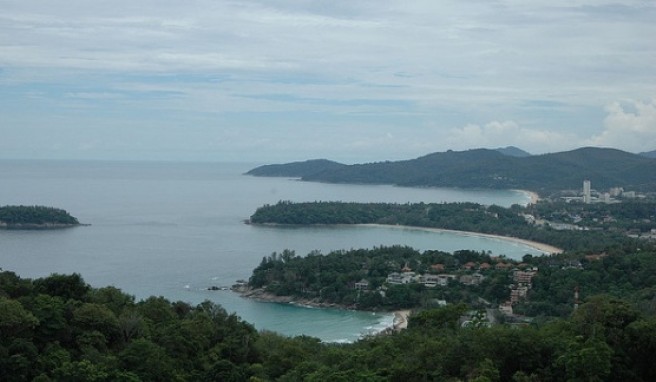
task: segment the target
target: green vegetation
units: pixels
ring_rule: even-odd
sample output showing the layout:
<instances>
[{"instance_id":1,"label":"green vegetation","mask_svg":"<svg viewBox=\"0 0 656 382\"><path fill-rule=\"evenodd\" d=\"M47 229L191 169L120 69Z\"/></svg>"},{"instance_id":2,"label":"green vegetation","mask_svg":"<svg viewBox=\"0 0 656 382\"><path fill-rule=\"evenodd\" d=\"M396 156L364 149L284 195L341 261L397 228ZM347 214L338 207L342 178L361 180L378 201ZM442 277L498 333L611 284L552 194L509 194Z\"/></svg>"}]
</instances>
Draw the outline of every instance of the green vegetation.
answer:
<instances>
[{"instance_id":1,"label":"green vegetation","mask_svg":"<svg viewBox=\"0 0 656 382\"><path fill-rule=\"evenodd\" d=\"M297 172L295 176L302 176L303 180L342 183L391 184L406 186L420 186L533 190L543 195L562 190L580 189L583 179L590 179L597 189L606 189L619 186L638 191L656 191L656 160L654 159L613 149L591 148L582 148L573 151L524 157L513 157L494 150L480 149L458 152L452 151L430 154L416 159L400 161L337 166L319 171ZM282 164L274 167L254 169L250 174L264 176L277 176Z\"/></svg>"},{"instance_id":2,"label":"green vegetation","mask_svg":"<svg viewBox=\"0 0 656 382\"><path fill-rule=\"evenodd\" d=\"M134 298L113 287L94 289L89 287L79 275L54 275L36 280L21 279L11 272L0 272L0 380L7 381L140 381L245 380L244 376L258 374L258 367L251 367L258 359L257 341L258 335L252 326L243 322L233 314L228 314L219 306L206 302L194 307L182 302L172 303L161 297L154 297L135 303Z\"/></svg>"},{"instance_id":3,"label":"green vegetation","mask_svg":"<svg viewBox=\"0 0 656 382\"><path fill-rule=\"evenodd\" d=\"M563 206L546 203L525 208L517 205L510 208L495 206L484 206L476 203L412 204L319 202L303 203L279 202L275 205L268 205L258 208L249 220L254 224L376 224L401 225L459 230L514 237L544 243L568 250L583 250L591 252L605 251L620 252L635 250L638 244L636 240L629 238L613 226L607 224L605 230L555 230L546 225L540 226L530 223L524 215L531 215L538 219L556 213L563 213ZM622 209L624 216L621 221L638 219L646 214L652 217L650 222L643 225L643 229L656 227L655 212L647 212L653 203L642 207Z\"/></svg>"},{"instance_id":4,"label":"green vegetation","mask_svg":"<svg viewBox=\"0 0 656 382\"><path fill-rule=\"evenodd\" d=\"M604 254L588 255L573 253L549 257L533 257L525 260L538 267L539 271L532 281L532 287L526 299L515 307L515 312L533 316L556 316L565 317L570 314L574 301L573 292L575 288L579 288L582 300L598 294L607 294L616 298L625 300L649 314L656 314L656 250L652 249L613 255Z\"/></svg>"},{"instance_id":5,"label":"green vegetation","mask_svg":"<svg viewBox=\"0 0 656 382\"><path fill-rule=\"evenodd\" d=\"M336 304L361 309L429 308L438 300L481 307L505 303L515 286L512 267L540 269L526 292L526 297L514 302L516 311L531 316L550 316L565 317L570 314L574 303L573 290L579 286L583 295L606 293L642 306L656 296L653 286L656 280L651 276L656 270L654 241L632 238L626 234L651 232L656 226L656 203L648 201L633 201L620 204L540 203L526 207L516 206L506 208L468 203L434 204L408 204L319 202L307 203L280 202L276 205L260 207L250 219L254 223L297 224L354 224L371 223L443 228L518 237L550 244L567 250L562 255L545 257L525 256L521 265L507 259L494 259L485 253L459 251L452 255L436 251L419 252L405 247L376 248L372 250L335 251L324 256L315 252L301 258L289 251L267 257L254 271L249 285L278 296L290 296L320 304ZM405 265L418 275L448 273L456 279L472 273L471 269L463 270L462 265L468 262L474 263L484 280L476 283L449 282L438 289L416 280L404 285L386 284L386 278L393 272L400 272ZM578 229L559 230L551 228L551 224L568 224ZM355 285L364 281L368 284L364 291ZM499 262L511 265L499 269L494 264Z\"/></svg>"},{"instance_id":6,"label":"green vegetation","mask_svg":"<svg viewBox=\"0 0 656 382\"><path fill-rule=\"evenodd\" d=\"M79 225L79 221L64 210L50 207L40 206L5 206L0 208L0 228L53 228L65 226Z\"/></svg>"},{"instance_id":7,"label":"green vegetation","mask_svg":"<svg viewBox=\"0 0 656 382\"><path fill-rule=\"evenodd\" d=\"M418 311L410 319L408 329L397 333L366 338L353 344L324 344L310 337L286 338L270 332L258 332L234 315L209 302L195 306L154 297L138 302L114 287L91 288L77 275L55 275L35 280L22 279L11 272L0 272L0 380L9 381L316 381L651 381L656 379L656 372L652 365L656 345L656 319L651 311L642 310L627 301L604 295L590 296L570 317L524 325L497 325L490 327L476 323L464 328L458 322L468 308L460 303Z\"/></svg>"},{"instance_id":8,"label":"green vegetation","mask_svg":"<svg viewBox=\"0 0 656 382\"><path fill-rule=\"evenodd\" d=\"M259 176L282 177L302 177L309 176L320 173L324 171L330 171L346 166L340 163L323 159L318 159L316 160L310 160L302 162L296 162L285 164L264 165L251 170L246 173L248 175Z\"/></svg>"},{"instance_id":9,"label":"green vegetation","mask_svg":"<svg viewBox=\"0 0 656 382\"><path fill-rule=\"evenodd\" d=\"M296 256L294 252L286 250L264 258L259 266L255 268L249 282L251 288L263 288L266 292L280 296L291 296L298 300L319 304L335 304L361 310L423 308L433 307L438 299L452 304L463 303L480 308L499 305L508 299L515 269L538 269L526 298L516 305L516 311L532 317L539 316L567 317L572 311L574 304L574 289L578 286L582 298L604 293L629 301L650 313L656 313L656 250L616 255L590 256L579 252L550 256L525 256L521 262L502 257L493 259L488 253L462 250L451 254L439 251L420 252L408 247L379 247L381 248L335 251L325 255L313 252L304 257ZM449 274L456 277L445 286L428 287L418 282L400 285L386 284L386 277L393 272L400 272L405 265L417 274ZM462 275L481 274L484 279L480 283L464 284L458 281ZM355 287L360 281L366 281L369 285L363 290ZM481 264L490 264L489 268L479 268ZM441 265L438 269L434 268L435 263ZM466 267L473 262L473 269ZM495 267L500 263L508 266Z\"/></svg>"},{"instance_id":10,"label":"green vegetation","mask_svg":"<svg viewBox=\"0 0 656 382\"><path fill-rule=\"evenodd\" d=\"M479 296L496 303L508 298L509 292L507 285L512 273L507 269L500 271L492 269L485 272L486 280L479 285L463 287L454 282L443 288L427 288L418 283L403 285L386 285L385 280L391 272L400 272L404 266L408 266L417 274L433 273L431 266L438 263L446 266L443 270L458 274L472 274L461 267L468 262L492 263L489 254L472 251L459 251L453 254L439 251L428 251L421 253L409 247L392 246L369 249L360 249L345 251L335 251L325 255L313 252L304 257L296 256L294 252L286 250L280 254L274 253L270 257L265 257L249 279L249 286L253 288L263 288L274 295L287 296L320 304L336 304L351 308L366 310L382 309L387 310L402 309L433 306L435 300L446 300L452 303L464 302L476 306ZM365 290L355 288L355 284L363 280L369 284Z\"/></svg>"}]
</instances>

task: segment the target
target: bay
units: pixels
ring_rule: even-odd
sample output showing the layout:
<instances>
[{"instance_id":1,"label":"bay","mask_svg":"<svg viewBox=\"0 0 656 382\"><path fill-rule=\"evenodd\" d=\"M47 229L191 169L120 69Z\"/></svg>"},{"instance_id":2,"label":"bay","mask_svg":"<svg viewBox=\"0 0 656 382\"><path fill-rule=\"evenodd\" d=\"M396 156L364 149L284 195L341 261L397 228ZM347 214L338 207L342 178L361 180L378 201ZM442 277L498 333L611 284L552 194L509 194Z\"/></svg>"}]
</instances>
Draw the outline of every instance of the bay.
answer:
<instances>
[{"instance_id":1,"label":"bay","mask_svg":"<svg viewBox=\"0 0 656 382\"><path fill-rule=\"evenodd\" d=\"M462 249L486 250L517 259L527 253L539 255L539 251L520 244L489 238L401 229L366 227L308 227L282 228L251 226L243 223L259 206L284 200L297 201L410 202L447 202L468 201L506 206L528 202L528 195L518 191L467 190L311 183L281 178L259 178L241 175L258 164L242 163L201 163L46 161L2 160L0 164L0 205L47 205L65 209L89 226L53 231L0 231L0 267L26 277L42 277L54 273L79 273L94 287L113 285L140 299L155 295L196 304L206 299L216 302L261 329L272 330L288 335L312 335L327 341L353 341L362 335L391 325L392 315L331 309L318 309L246 300L229 291L207 291L210 286L229 286L239 279L247 279L264 256L289 248L301 256L315 249L326 253L332 250L390 245L409 245L421 250L436 249L451 251Z\"/></svg>"}]
</instances>

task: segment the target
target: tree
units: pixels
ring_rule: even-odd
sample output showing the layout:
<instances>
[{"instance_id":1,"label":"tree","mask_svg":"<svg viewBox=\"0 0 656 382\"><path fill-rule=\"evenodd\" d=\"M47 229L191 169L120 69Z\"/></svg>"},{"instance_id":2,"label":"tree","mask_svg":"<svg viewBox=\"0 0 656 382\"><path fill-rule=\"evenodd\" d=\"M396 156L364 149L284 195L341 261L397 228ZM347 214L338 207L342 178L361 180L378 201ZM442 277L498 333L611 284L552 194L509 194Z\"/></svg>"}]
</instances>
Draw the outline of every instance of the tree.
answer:
<instances>
[{"instance_id":1,"label":"tree","mask_svg":"<svg viewBox=\"0 0 656 382\"><path fill-rule=\"evenodd\" d=\"M125 369L134 373L140 378L145 381L157 381L174 380L174 375L173 360L168 356L163 348L148 340L142 338L132 341L119 355L119 359L121 366Z\"/></svg>"},{"instance_id":2,"label":"tree","mask_svg":"<svg viewBox=\"0 0 656 382\"><path fill-rule=\"evenodd\" d=\"M0 297L0 343L4 341L11 341L11 339L17 337L28 336L31 334L31 330L38 324L37 318L23 307L18 301L6 299L7 298Z\"/></svg>"},{"instance_id":3,"label":"tree","mask_svg":"<svg viewBox=\"0 0 656 382\"><path fill-rule=\"evenodd\" d=\"M565 354L557 359L557 365L565 367L568 380L576 381L588 381L590 382L603 381L610 375L611 369L611 359L613 352L611 348L603 341L596 338L591 338L585 341L580 337L571 342Z\"/></svg>"},{"instance_id":4,"label":"tree","mask_svg":"<svg viewBox=\"0 0 656 382\"><path fill-rule=\"evenodd\" d=\"M69 299L83 301L90 289L89 285L85 283L81 276L76 273L69 275L53 274L45 278L41 278L34 281L34 285L37 292L54 296L58 296L64 299L65 301Z\"/></svg>"}]
</instances>

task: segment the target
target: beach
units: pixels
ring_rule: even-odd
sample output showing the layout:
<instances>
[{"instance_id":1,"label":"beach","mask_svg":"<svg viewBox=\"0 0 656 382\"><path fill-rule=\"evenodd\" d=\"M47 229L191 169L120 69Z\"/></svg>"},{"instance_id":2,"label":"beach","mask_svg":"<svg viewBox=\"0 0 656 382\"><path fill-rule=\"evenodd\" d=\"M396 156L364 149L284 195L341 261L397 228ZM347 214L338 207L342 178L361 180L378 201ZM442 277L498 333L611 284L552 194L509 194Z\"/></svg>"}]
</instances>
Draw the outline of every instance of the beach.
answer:
<instances>
[{"instance_id":1,"label":"beach","mask_svg":"<svg viewBox=\"0 0 656 382\"><path fill-rule=\"evenodd\" d=\"M560 248L542 243L519 238L499 235L482 233L467 231L462 231L438 228L396 225L371 224L359 224L359 226L371 227L390 228L416 230L439 233L440 232L447 232L467 236L478 236L513 242L523 244L536 249L546 254L558 254L564 251Z\"/></svg>"},{"instance_id":2,"label":"beach","mask_svg":"<svg viewBox=\"0 0 656 382\"><path fill-rule=\"evenodd\" d=\"M394 330L399 331L407 328L408 324L408 318L412 311L408 310L401 310L399 311L395 311L394 314L393 328Z\"/></svg>"},{"instance_id":3,"label":"beach","mask_svg":"<svg viewBox=\"0 0 656 382\"><path fill-rule=\"evenodd\" d=\"M538 194L534 192L525 190L520 190L528 194L530 198L530 204L536 204L539 200L540 199Z\"/></svg>"}]
</instances>

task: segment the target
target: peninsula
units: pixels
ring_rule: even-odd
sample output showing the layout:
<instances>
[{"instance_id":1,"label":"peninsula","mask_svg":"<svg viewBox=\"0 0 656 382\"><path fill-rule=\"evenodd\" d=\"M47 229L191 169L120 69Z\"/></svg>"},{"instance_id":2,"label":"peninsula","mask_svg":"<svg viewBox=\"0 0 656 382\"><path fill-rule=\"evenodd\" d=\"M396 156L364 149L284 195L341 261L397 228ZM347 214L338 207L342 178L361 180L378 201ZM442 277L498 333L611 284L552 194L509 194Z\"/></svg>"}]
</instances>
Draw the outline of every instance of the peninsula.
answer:
<instances>
[{"instance_id":1,"label":"peninsula","mask_svg":"<svg viewBox=\"0 0 656 382\"><path fill-rule=\"evenodd\" d=\"M577 206L554 203L538 203L524 207L517 205L507 208L494 205L488 206L470 202L462 203L409 203L405 204L379 203L316 202L296 203L282 201L274 205L266 205L258 208L248 221L252 224L281 225L342 225L373 224L400 227L411 227L425 229L437 229L458 231L464 234L491 235L504 240L520 240L527 244L549 253L557 253L564 251L603 251L612 246L620 245L628 247L634 246L634 240L627 235L637 229L649 231L653 225L633 222L644 218L642 214L621 215L616 206L586 205L585 210L572 210L573 213L591 218L580 221L589 225L572 226L572 229L560 229L562 219L555 221L548 220L558 218L553 214ZM646 203L636 203L631 210L640 211L652 211L656 204ZM603 216L613 216L614 222L593 226L595 220L599 221Z\"/></svg>"},{"instance_id":2,"label":"peninsula","mask_svg":"<svg viewBox=\"0 0 656 382\"><path fill-rule=\"evenodd\" d=\"M78 219L72 216L66 210L51 207L41 206L6 206L0 207L0 229L25 230L56 229L72 227L80 225Z\"/></svg>"},{"instance_id":3,"label":"peninsula","mask_svg":"<svg viewBox=\"0 0 656 382\"><path fill-rule=\"evenodd\" d=\"M325 160L315 160L278 165L261 166L246 173L247 175L296 177L306 181L361 184L388 184L413 187L440 187L529 190L544 196L564 190L578 189L582 179L588 179L599 187L605 189L619 185L641 192L656 192L656 159L619 150L607 148L584 147L571 151L539 155L519 156L508 155L499 150L479 149L432 153L415 159L347 165Z\"/></svg>"}]
</instances>

